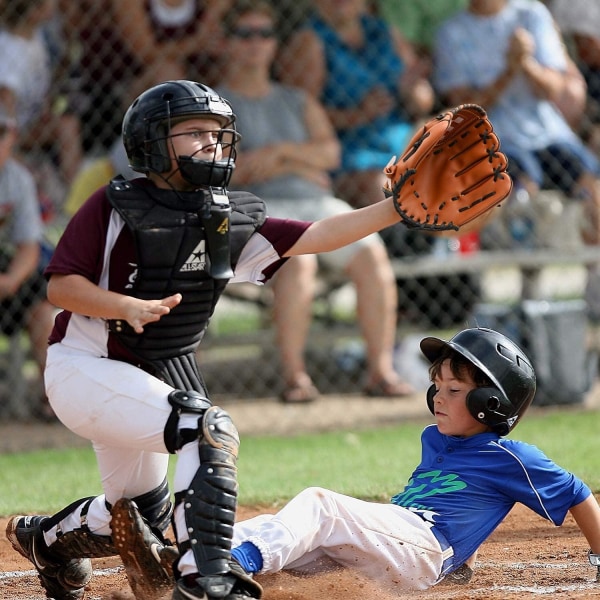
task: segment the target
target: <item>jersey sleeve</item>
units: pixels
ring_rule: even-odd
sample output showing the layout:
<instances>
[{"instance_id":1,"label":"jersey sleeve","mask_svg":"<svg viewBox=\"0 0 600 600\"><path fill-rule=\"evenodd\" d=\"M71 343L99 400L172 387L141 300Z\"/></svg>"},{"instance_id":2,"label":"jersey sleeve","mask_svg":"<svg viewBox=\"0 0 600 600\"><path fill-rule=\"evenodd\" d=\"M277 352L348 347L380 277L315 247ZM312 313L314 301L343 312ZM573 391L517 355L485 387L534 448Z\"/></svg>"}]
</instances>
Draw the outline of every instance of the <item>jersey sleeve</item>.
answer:
<instances>
[{"instance_id":1,"label":"jersey sleeve","mask_svg":"<svg viewBox=\"0 0 600 600\"><path fill-rule=\"evenodd\" d=\"M569 509L583 501L590 495L591 491L585 483L572 473L561 467L549 458L537 447L523 442L510 440L503 440L501 446L513 460L506 463L511 472L506 472L505 493L509 493L514 500L523 504L541 516L556 525L561 525Z\"/></svg>"},{"instance_id":2,"label":"jersey sleeve","mask_svg":"<svg viewBox=\"0 0 600 600\"><path fill-rule=\"evenodd\" d=\"M52 274L78 274L97 284L102 269L109 219L112 210L105 195L104 187L90 197L68 223L55 249L52 257L45 271L45 275L48 279Z\"/></svg>"},{"instance_id":3,"label":"jersey sleeve","mask_svg":"<svg viewBox=\"0 0 600 600\"><path fill-rule=\"evenodd\" d=\"M261 285L268 281L287 260L283 255L291 248L311 224L311 222L272 218L266 219L264 224L252 235L243 250L237 264L234 276L230 281L234 283L239 282L249 282Z\"/></svg>"}]
</instances>

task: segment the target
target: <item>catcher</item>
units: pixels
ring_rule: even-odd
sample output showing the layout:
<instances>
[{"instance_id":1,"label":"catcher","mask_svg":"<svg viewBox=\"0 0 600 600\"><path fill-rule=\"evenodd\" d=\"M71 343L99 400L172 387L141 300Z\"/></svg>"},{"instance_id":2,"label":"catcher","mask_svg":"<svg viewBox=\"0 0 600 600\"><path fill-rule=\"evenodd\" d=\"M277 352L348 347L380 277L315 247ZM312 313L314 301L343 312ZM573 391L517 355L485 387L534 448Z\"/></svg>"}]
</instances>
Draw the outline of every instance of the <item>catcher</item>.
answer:
<instances>
[{"instance_id":1,"label":"catcher","mask_svg":"<svg viewBox=\"0 0 600 600\"><path fill-rule=\"evenodd\" d=\"M291 255L329 251L401 221L433 231L458 228L484 217L508 195L511 185L497 139L482 109L471 105L448 112L424 127L395 167L389 167L391 198L363 209L312 223L268 218L263 201L245 192L228 192L239 137L230 104L205 85L190 81L168 81L148 89L131 104L123 120L123 140L131 167L147 177L128 181L118 177L92 195L70 220L47 268L49 301L62 308L50 339L45 379L49 400L59 419L75 433L93 442L104 494L76 500L53 516L14 516L9 522L6 535L15 549L34 564L48 599L81 600L92 575L91 558L120 554L136 598L152 600L172 590L172 600L261 598L261 587L232 559L230 551L236 510L238 433L227 412L210 403L195 354L219 298L229 281L265 282ZM167 482L169 454L176 454L173 504ZM177 547L170 547L163 535L172 521ZM434 188L437 198L426 196Z\"/></svg>"},{"instance_id":2,"label":"catcher","mask_svg":"<svg viewBox=\"0 0 600 600\"><path fill-rule=\"evenodd\" d=\"M392 590L429 588L460 567L463 582L468 581L470 572L465 564L508 513L516 502L520 502L555 525L560 525L569 511L592 548L588 556L593 565L600 565L600 508L589 488L578 478L554 463L535 447L516 440L504 438L520 421L534 397L537 382L530 361L512 341L497 332L487 329L465 329L448 341L430 337L421 340L421 351L431 364L430 373L433 384L427 392L427 405L437 421L424 429L421 438L422 458L403 490L386 503L368 502L319 488L305 489L275 515L263 515L235 524L233 556L248 573L272 573L284 568L307 572L329 561L352 569Z\"/></svg>"}]
</instances>

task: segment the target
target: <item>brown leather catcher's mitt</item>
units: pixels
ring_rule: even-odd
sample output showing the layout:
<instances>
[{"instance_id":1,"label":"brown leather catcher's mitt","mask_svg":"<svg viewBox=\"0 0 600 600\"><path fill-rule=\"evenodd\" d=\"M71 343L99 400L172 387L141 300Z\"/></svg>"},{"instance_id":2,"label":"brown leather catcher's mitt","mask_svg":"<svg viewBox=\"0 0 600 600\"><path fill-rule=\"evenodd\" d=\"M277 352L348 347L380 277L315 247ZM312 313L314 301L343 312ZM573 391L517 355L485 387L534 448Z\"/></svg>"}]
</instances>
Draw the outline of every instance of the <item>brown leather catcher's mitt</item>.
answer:
<instances>
[{"instance_id":1,"label":"brown leather catcher's mitt","mask_svg":"<svg viewBox=\"0 0 600 600\"><path fill-rule=\"evenodd\" d=\"M394 164L395 156L384 171L388 179L383 189L386 196L392 195L395 207L408 227L434 231L455 230L483 215L502 202L510 193L512 186L511 177L506 173L507 157L499 151L500 144L484 109L474 104L464 104L429 120L413 137L402 156Z\"/></svg>"}]
</instances>

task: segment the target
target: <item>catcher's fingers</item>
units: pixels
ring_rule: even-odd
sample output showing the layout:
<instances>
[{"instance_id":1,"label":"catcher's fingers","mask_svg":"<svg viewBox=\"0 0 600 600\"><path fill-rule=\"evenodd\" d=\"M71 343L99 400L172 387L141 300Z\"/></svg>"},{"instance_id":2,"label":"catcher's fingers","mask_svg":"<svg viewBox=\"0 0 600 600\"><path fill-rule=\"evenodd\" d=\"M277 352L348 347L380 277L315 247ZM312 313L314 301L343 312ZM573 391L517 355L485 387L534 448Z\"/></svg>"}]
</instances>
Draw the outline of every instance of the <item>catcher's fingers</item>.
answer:
<instances>
[{"instance_id":1,"label":"catcher's fingers","mask_svg":"<svg viewBox=\"0 0 600 600\"><path fill-rule=\"evenodd\" d=\"M155 534L141 516L134 501L123 497L115 503L111 511L112 516L111 525L113 542L118 551L124 566L129 583L136 600L159 600L172 591L175 583L173 575L173 564L179 554L176 548L167 544Z\"/></svg>"}]
</instances>

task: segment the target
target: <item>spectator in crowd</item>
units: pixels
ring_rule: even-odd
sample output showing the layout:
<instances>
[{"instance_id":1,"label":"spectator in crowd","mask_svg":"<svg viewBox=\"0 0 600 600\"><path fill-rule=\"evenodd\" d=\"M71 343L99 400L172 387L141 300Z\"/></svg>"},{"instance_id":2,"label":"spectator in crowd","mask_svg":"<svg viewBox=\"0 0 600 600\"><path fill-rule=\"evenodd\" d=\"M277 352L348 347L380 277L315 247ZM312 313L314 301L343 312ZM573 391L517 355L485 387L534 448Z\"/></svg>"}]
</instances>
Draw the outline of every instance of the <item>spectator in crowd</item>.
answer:
<instances>
[{"instance_id":1,"label":"spectator in crowd","mask_svg":"<svg viewBox=\"0 0 600 600\"><path fill-rule=\"evenodd\" d=\"M220 73L222 36L221 21L229 6L231 0L136 0L129 2L113 0L112 4L117 28L127 49L131 54L137 76L133 83L132 97L136 96L156 81L155 71L157 67L162 68L166 65L173 69L174 74L182 70L186 75L192 74L209 85L213 84Z\"/></svg>"},{"instance_id":2,"label":"spectator in crowd","mask_svg":"<svg viewBox=\"0 0 600 600\"><path fill-rule=\"evenodd\" d=\"M568 42L576 60L578 66L586 81L588 94L584 121L582 125L582 132L596 152L600 152L600 4L595 0L579 0L575 2L569 2L565 0L549 0L547 3L554 16L557 23Z\"/></svg>"},{"instance_id":3,"label":"spectator in crowd","mask_svg":"<svg viewBox=\"0 0 600 600\"><path fill-rule=\"evenodd\" d=\"M44 28L55 16L55 0L3 0L0 20L2 27L0 31L0 100L17 119L19 130L19 145L25 157L39 148L50 150L58 165L63 181L68 182L75 175L81 163L82 153L78 118L64 106L57 102L53 81L55 74L53 67L53 57L44 35ZM26 163L35 173L41 160L39 154Z\"/></svg>"},{"instance_id":4,"label":"spectator in crowd","mask_svg":"<svg viewBox=\"0 0 600 600\"><path fill-rule=\"evenodd\" d=\"M414 49L396 28L370 13L365 0L349 0L345 2L321 0L313 3L314 11L304 27L294 34L282 48L278 62L278 76L282 82L301 87L322 101L342 143L342 165L335 173L334 183L337 194L356 208L381 201L382 171L391 155L398 154L412 135L416 120L430 113L435 97Z\"/></svg>"},{"instance_id":5,"label":"spectator in crowd","mask_svg":"<svg viewBox=\"0 0 600 600\"><path fill-rule=\"evenodd\" d=\"M36 362L41 380L45 364L48 338L53 325L54 309L46 299L46 283L42 274L41 247L43 231L35 182L29 170L11 155L17 139L17 122L4 107L0 107L0 307L0 329L4 335L12 335L25 326L29 337L32 354ZM52 418L52 411L44 398L36 411L43 419Z\"/></svg>"},{"instance_id":6,"label":"spectator in crowd","mask_svg":"<svg viewBox=\"0 0 600 600\"><path fill-rule=\"evenodd\" d=\"M503 150L509 158L510 170L516 182L516 189L523 187L532 195L542 188L559 188L567 197L584 203L582 234L585 243L598 244L600 240L600 200L598 182L600 166L597 158L572 129L554 103L555 99L561 97L571 82L568 72L568 59L561 37L551 14L545 5L537 0L470 0L467 8L442 24L436 38L434 65L434 83L437 91L450 106L471 101L481 105L487 110L501 141ZM596 288L600 274L595 267L588 276L588 292ZM600 311L600 305L588 295L590 314Z\"/></svg>"},{"instance_id":7,"label":"spectator in crowd","mask_svg":"<svg viewBox=\"0 0 600 600\"><path fill-rule=\"evenodd\" d=\"M322 0L313 3L313 12L303 28L282 45L277 62L277 75L282 82L301 87L319 99L326 109L342 144L342 161L340 167L332 172L334 193L356 208L379 201L384 178L382 171L390 155L398 154L413 134L416 126L423 117L432 113L438 103L428 77L431 71L430 60L419 57L416 49L399 31L397 25L376 16L372 3L365 0ZM396 227L381 232L389 254L396 257L430 254L435 251L433 238L418 231L401 231ZM451 276L443 285L444 291L456 286L460 289L476 289L478 285L471 275L459 274L458 278ZM411 295L403 283L398 282L400 306L412 303ZM437 301L428 305L427 314L433 314L441 304ZM420 292L421 282L414 282ZM440 290L439 280L433 285Z\"/></svg>"},{"instance_id":8,"label":"spectator in crowd","mask_svg":"<svg viewBox=\"0 0 600 600\"><path fill-rule=\"evenodd\" d=\"M132 76L133 64L115 25L115 18L112 6L112 0L59 0L68 53L71 58L65 88L66 100L75 105L81 124L83 149L86 154L107 150L120 132L122 108L127 103L122 98L128 86L128 79Z\"/></svg>"},{"instance_id":9,"label":"spectator in crowd","mask_svg":"<svg viewBox=\"0 0 600 600\"><path fill-rule=\"evenodd\" d=\"M71 93L80 108L80 117L84 127L84 146L86 151L109 150L116 136L120 134L120 114L139 93L157 81L157 72L166 73L162 80L184 79L190 77L213 83L220 70L220 22L230 0L136 0L129 2L110 0L60 0L62 13L70 39L71 53L76 56L71 75Z\"/></svg>"},{"instance_id":10,"label":"spectator in crowd","mask_svg":"<svg viewBox=\"0 0 600 600\"><path fill-rule=\"evenodd\" d=\"M316 99L302 90L276 83L270 75L278 44L276 34L276 12L266 0L239 0L231 9L226 20L228 65L219 93L230 101L237 116L237 125L242 137L232 185L251 191L266 200L269 216L310 220L352 210L348 204L334 197L328 173L339 165L339 143L325 111ZM410 394L413 389L400 379L393 367L393 350L396 328L396 292L393 273L384 245L376 234L343 249L321 255L319 259L330 269L345 272L356 286L358 318L366 345L367 368L366 392L370 395L395 397ZM285 385L281 398L285 402L312 401L319 394L306 370L304 351L309 326L318 264L315 255L304 255L291 258L274 279L274 317Z\"/></svg>"}]
</instances>

